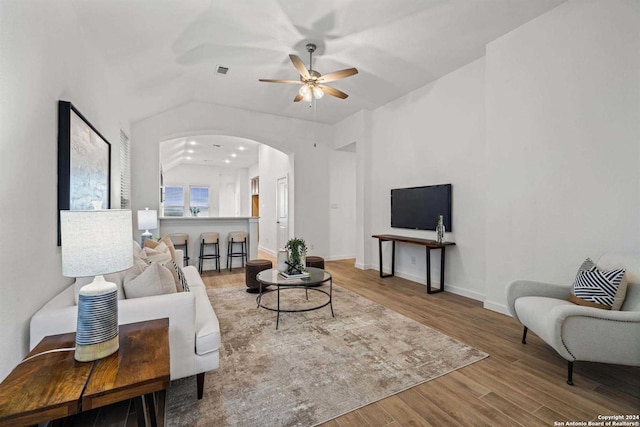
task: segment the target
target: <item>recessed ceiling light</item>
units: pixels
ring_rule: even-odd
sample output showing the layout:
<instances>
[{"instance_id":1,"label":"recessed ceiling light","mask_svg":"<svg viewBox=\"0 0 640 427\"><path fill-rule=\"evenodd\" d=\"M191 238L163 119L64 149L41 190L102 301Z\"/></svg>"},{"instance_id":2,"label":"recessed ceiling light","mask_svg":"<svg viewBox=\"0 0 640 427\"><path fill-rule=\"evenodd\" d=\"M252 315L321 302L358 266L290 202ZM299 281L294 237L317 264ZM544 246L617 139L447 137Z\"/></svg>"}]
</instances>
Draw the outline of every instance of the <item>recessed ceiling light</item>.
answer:
<instances>
[{"instance_id":1,"label":"recessed ceiling light","mask_svg":"<svg viewBox=\"0 0 640 427\"><path fill-rule=\"evenodd\" d=\"M231 156L232 157L234 158L238 156L237 155L236 153L232 153Z\"/></svg>"},{"instance_id":2,"label":"recessed ceiling light","mask_svg":"<svg viewBox=\"0 0 640 427\"><path fill-rule=\"evenodd\" d=\"M230 163L230 160L229 159L225 159L224 163L225 162L226 163Z\"/></svg>"},{"instance_id":3,"label":"recessed ceiling light","mask_svg":"<svg viewBox=\"0 0 640 427\"><path fill-rule=\"evenodd\" d=\"M196 145L196 142L192 140L192 141L189 142L190 145Z\"/></svg>"},{"instance_id":4,"label":"recessed ceiling light","mask_svg":"<svg viewBox=\"0 0 640 427\"><path fill-rule=\"evenodd\" d=\"M186 151L189 153L193 153L195 151L191 149L190 149Z\"/></svg>"},{"instance_id":5,"label":"recessed ceiling light","mask_svg":"<svg viewBox=\"0 0 640 427\"><path fill-rule=\"evenodd\" d=\"M237 148L241 151L245 150L245 147L244 146L240 146Z\"/></svg>"},{"instance_id":6,"label":"recessed ceiling light","mask_svg":"<svg viewBox=\"0 0 640 427\"><path fill-rule=\"evenodd\" d=\"M191 158L192 157L188 156L187 155L186 160L191 160Z\"/></svg>"}]
</instances>

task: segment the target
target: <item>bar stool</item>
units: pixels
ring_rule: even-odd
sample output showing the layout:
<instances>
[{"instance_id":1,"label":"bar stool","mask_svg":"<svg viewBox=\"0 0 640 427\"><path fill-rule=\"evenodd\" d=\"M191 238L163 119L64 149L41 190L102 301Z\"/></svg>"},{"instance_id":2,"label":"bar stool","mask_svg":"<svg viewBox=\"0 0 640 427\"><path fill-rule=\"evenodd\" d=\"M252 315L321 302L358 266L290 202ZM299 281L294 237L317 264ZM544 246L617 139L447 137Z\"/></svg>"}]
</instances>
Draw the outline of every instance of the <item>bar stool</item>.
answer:
<instances>
[{"instance_id":1,"label":"bar stool","mask_svg":"<svg viewBox=\"0 0 640 427\"><path fill-rule=\"evenodd\" d=\"M215 260L216 266L216 271L220 273L220 260L219 237L219 233L215 232L206 232L200 234L200 244L199 267L198 269L200 274L202 274L203 268L203 260L207 259L211 259ZM205 250L207 245L213 246L213 253L209 254L205 254Z\"/></svg>"},{"instance_id":2,"label":"bar stool","mask_svg":"<svg viewBox=\"0 0 640 427\"><path fill-rule=\"evenodd\" d=\"M247 259L247 233L243 231L238 231L234 232L230 232L228 236L227 266L227 267L231 272L233 258L240 257L242 262L242 267L244 267ZM240 251L234 251L234 245L240 245Z\"/></svg>"},{"instance_id":3,"label":"bar stool","mask_svg":"<svg viewBox=\"0 0 640 427\"><path fill-rule=\"evenodd\" d=\"M186 233L173 233L168 235L174 246L175 247L184 247L184 265L187 266L189 261L188 250L188 239L189 235Z\"/></svg>"}]
</instances>

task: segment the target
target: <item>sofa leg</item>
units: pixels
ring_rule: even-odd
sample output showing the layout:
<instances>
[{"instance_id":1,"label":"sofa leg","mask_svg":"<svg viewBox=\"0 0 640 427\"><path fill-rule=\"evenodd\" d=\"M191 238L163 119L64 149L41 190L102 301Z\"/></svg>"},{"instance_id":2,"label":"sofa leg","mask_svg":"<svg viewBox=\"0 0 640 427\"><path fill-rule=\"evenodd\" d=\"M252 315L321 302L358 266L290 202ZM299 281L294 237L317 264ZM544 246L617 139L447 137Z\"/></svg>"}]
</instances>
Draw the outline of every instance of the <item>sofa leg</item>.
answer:
<instances>
[{"instance_id":1,"label":"sofa leg","mask_svg":"<svg viewBox=\"0 0 640 427\"><path fill-rule=\"evenodd\" d=\"M197 375L197 397L200 401L203 397L203 391L204 385L205 373L203 372L198 374Z\"/></svg>"},{"instance_id":2,"label":"sofa leg","mask_svg":"<svg viewBox=\"0 0 640 427\"><path fill-rule=\"evenodd\" d=\"M526 344L526 338L528 330L529 329L525 326L523 331L522 340L521 342L524 344Z\"/></svg>"},{"instance_id":3,"label":"sofa leg","mask_svg":"<svg viewBox=\"0 0 640 427\"><path fill-rule=\"evenodd\" d=\"M573 374L573 361L568 361L568 377L567 384L573 386L574 384L572 380Z\"/></svg>"}]
</instances>

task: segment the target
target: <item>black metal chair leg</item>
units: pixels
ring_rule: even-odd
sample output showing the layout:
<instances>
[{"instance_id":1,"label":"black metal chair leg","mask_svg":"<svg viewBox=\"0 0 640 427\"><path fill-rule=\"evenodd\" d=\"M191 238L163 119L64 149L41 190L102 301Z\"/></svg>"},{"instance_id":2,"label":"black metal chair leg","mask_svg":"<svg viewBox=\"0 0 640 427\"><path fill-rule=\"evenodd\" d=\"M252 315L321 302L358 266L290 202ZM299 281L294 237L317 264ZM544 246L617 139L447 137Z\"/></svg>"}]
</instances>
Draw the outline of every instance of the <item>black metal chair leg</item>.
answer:
<instances>
[{"instance_id":1,"label":"black metal chair leg","mask_svg":"<svg viewBox=\"0 0 640 427\"><path fill-rule=\"evenodd\" d=\"M526 344L526 338L528 330L529 329L525 326L523 331L522 340L521 342L524 344Z\"/></svg>"},{"instance_id":2,"label":"black metal chair leg","mask_svg":"<svg viewBox=\"0 0 640 427\"><path fill-rule=\"evenodd\" d=\"M204 372L202 373L198 373L197 376L197 399L200 400L203 398L204 382L205 378L205 374Z\"/></svg>"},{"instance_id":3,"label":"black metal chair leg","mask_svg":"<svg viewBox=\"0 0 640 427\"><path fill-rule=\"evenodd\" d=\"M567 384L573 386L574 384L572 380L573 374L573 361L568 361L568 377Z\"/></svg>"}]
</instances>

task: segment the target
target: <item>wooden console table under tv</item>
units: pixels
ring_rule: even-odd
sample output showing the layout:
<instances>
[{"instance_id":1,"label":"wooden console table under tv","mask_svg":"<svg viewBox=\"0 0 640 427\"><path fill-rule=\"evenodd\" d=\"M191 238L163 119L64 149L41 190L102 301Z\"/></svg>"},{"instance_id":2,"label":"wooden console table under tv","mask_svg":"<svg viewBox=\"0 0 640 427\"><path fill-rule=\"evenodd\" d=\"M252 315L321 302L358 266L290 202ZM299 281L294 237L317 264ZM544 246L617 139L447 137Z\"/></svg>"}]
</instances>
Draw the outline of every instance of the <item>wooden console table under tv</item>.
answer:
<instances>
[{"instance_id":1,"label":"wooden console table under tv","mask_svg":"<svg viewBox=\"0 0 640 427\"><path fill-rule=\"evenodd\" d=\"M379 240L379 269L381 278L391 277L395 275L395 246L396 242L415 244L425 246L426 250L426 273L427 293L430 294L444 292L445 251L446 247L455 245L455 242L445 242L439 243L433 240L424 239L385 234L371 236ZM434 249L441 249L441 255L440 288L432 291L431 282L431 269L430 252ZM392 242L392 253L391 274L383 274L383 267L382 242L387 241Z\"/></svg>"}]
</instances>

